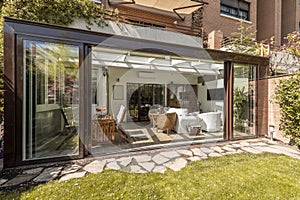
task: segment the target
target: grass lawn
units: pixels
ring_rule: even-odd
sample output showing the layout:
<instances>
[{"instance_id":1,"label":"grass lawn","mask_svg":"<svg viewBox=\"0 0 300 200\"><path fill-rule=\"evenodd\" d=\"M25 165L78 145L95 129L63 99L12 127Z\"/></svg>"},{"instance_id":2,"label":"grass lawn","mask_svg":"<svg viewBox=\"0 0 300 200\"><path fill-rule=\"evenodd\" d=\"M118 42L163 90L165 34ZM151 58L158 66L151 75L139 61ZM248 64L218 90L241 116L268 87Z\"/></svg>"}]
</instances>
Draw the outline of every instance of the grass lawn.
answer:
<instances>
[{"instance_id":1,"label":"grass lawn","mask_svg":"<svg viewBox=\"0 0 300 200\"><path fill-rule=\"evenodd\" d=\"M131 200L139 199L143 200L148 199L172 199L176 200L187 199L270 199L300 199L300 160L291 158L286 156L267 153L255 155L245 153L212 158L191 163L179 172L175 172L168 170L163 174L158 173L138 174L110 170L106 170L100 174L90 174L83 178L60 182L56 181L34 187L26 191L16 191L12 193L0 196L0 199L61 199L127 199Z\"/></svg>"}]
</instances>

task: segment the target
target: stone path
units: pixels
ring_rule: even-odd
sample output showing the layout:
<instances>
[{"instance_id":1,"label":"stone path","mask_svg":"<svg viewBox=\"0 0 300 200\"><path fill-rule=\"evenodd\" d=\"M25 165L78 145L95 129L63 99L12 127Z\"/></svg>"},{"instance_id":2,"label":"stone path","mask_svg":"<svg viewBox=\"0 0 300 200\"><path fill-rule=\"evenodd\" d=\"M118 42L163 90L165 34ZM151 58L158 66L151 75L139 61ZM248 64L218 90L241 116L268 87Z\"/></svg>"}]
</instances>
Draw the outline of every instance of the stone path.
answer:
<instances>
[{"instance_id":1,"label":"stone path","mask_svg":"<svg viewBox=\"0 0 300 200\"><path fill-rule=\"evenodd\" d=\"M264 152L268 152L290 156L294 158L300 159L300 151L294 149L286 145L270 141L261 137L260 139L247 140L232 142L228 142L213 144L205 144L194 146L178 148L171 150L165 150L155 151L152 153L138 153L134 155L106 159L94 157L93 159L89 158L84 162L72 164L43 167L32 167L29 169L24 169L17 175L10 180L0 177L0 187L4 188L5 187L16 186L31 181L38 183L42 183L54 180L63 181L75 178L80 178L89 173L100 173L107 169L120 170L133 173L142 173L153 172L164 173L167 168L176 171L178 171L185 167L188 163L206 158L246 152L257 154Z\"/></svg>"}]
</instances>

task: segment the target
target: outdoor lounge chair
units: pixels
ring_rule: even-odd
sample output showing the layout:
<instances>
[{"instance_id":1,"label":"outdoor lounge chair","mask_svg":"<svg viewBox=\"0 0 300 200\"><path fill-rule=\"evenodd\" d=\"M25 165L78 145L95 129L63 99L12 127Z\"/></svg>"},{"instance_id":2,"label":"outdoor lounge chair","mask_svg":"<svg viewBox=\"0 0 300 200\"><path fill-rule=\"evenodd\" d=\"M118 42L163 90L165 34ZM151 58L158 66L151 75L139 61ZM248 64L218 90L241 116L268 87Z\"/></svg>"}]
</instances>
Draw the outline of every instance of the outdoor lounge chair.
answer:
<instances>
[{"instance_id":1,"label":"outdoor lounge chair","mask_svg":"<svg viewBox=\"0 0 300 200\"><path fill-rule=\"evenodd\" d=\"M72 107L65 107L61 109L62 111L62 112L65 122L64 132L67 133L67 131L71 133L76 132L77 128L76 126L78 126L76 122L73 113L74 115Z\"/></svg>"},{"instance_id":2,"label":"outdoor lounge chair","mask_svg":"<svg viewBox=\"0 0 300 200\"><path fill-rule=\"evenodd\" d=\"M130 142L129 141L130 138L126 135L124 131L123 132L122 124L124 121L127 109L126 108L124 105L121 105L118 113L115 120L115 129L121 138L125 140L126 142Z\"/></svg>"}]
</instances>

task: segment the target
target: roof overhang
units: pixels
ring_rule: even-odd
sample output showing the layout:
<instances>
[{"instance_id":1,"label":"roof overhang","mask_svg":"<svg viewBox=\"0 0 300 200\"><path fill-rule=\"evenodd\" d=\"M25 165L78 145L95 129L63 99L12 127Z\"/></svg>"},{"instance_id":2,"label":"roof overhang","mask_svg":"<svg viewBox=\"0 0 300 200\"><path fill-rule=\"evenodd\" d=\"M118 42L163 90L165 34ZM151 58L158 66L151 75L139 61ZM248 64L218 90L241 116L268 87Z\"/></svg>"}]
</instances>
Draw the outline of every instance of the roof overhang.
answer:
<instances>
[{"instance_id":1,"label":"roof overhang","mask_svg":"<svg viewBox=\"0 0 300 200\"><path fill-rule=\"evenodd\" d=\"M208 3L203 0L175 0L177 1L171 0L110 0L107 2L111 5L112 5L132 4L131 6L133 7L138 6L142 6L155 9L161 10L167 12L173 12L182 20L184 20L184 15L190 14L204 5Z\"/></svg>"}]
</instances>

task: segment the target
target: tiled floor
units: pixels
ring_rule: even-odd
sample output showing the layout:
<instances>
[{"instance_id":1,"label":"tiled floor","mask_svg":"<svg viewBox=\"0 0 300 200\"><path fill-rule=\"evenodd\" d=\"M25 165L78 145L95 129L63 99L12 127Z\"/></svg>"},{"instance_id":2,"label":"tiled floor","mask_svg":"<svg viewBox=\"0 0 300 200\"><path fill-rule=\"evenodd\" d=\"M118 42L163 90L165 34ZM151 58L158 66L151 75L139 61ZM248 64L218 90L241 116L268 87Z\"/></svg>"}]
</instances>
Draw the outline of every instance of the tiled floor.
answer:
<instances>
[{"instance_id":1,"label":"tiled floor","mask_svg":"<svg viewBox=\"0 0 300 200\"><path fill-rule=\"evenodd\" d=\"M300 151L287 145L275 142L272 142L264 138L260 138L258 139L244 140L232 142L211 143L172 148L173 149L161 149L144 152L128 153L125 155L116 157L94 157L76 161L68 164L58 163L47 166L31 166L26 169L22 169L19 174L9 180L4 178L0 178L0 187L7 187L21 184L25 182L32 181L37 183L41 183L53 180L57 180L62 181L74 178L79 178L84 176L89 173L100 173L104 170L108 169L121 170L130 173L144 173L153 172L164 173L167 168L177 171L181 169L191 162L217 156L247 152L258 154L264 152L268 152L287 155L295 158L300 159Z\"/></svg>"}]
</instances>

